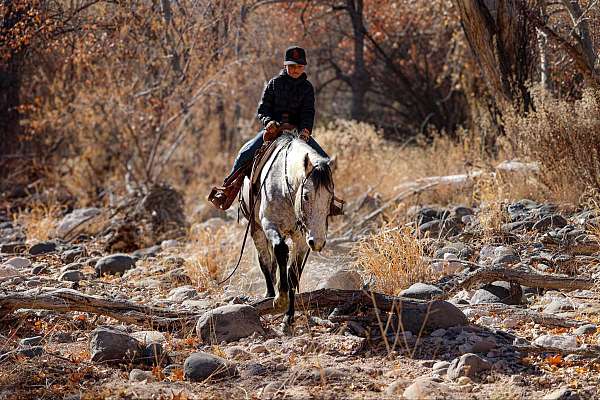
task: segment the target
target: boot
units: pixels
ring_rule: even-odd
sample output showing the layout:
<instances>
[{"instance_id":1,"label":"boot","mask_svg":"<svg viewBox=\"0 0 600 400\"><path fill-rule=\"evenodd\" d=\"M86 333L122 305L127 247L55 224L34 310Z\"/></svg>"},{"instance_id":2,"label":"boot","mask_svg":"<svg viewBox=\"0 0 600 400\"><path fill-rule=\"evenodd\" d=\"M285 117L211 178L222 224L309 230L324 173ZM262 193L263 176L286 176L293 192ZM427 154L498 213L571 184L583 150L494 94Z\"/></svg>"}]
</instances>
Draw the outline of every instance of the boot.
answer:
<instances>
[{"instance_id":1,"label":"boot","mask_svg":"<svg viewBox=\"0 0 600 400\"><path fill-rule=\"evenodd\" d=\"M344 208L345 201L341 199L334 195L333 199L330 205L330 209L329 216L335 216L344 215L344 211L343 206Z\"/></svg>"},{"instance_id":2,"label":"boot","mask_svg":"<svg viewBox=\"0 0 600 400\"><path fill-rule=\"evenodd\" d=\"M241 174L232 181L228 183L224 183L224 186L218 187L213 187L210 194L209 193L208 199L215 207L223 211L227 210L232 204L235 200L243 183L246 174Z\"/></svg>"}]
</instances>

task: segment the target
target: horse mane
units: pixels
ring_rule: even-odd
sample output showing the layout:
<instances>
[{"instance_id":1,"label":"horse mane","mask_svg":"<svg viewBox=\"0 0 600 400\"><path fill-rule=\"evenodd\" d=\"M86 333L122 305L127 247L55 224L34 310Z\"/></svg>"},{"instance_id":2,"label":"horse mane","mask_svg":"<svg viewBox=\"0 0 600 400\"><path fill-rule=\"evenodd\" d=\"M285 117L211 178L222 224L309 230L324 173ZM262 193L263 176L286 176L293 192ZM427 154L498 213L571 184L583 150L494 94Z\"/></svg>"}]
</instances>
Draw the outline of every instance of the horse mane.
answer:
<instances>
[{"instance_id":1,"label":"horse mane","mask_svg":"<svg viewBox=\"0 0 600 400\"><path fill-rule=\"evenodd\" d=\"M321 186L325 187L328 191L333 191L333 182L331 168L327 162L318 162L314 167L311 173L311 176L316 190L318 190Z\"/></svg>"}]
</instances>

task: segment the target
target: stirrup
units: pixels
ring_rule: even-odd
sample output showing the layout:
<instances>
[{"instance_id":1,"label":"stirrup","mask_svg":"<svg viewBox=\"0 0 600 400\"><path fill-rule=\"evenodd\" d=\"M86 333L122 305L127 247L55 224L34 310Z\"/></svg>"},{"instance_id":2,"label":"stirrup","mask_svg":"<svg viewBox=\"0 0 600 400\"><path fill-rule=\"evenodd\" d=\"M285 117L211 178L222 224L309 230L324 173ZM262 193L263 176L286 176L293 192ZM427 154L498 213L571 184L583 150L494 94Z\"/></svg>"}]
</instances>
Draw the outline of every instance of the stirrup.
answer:
<instances>
[{"instance_id":1,"label":"stirrup","mask_svg":"<svg viewBox=\"0 0 600 400\"><path fill-rule=\"evenodd\" d=\"M335 216L344 215L344 207L345 201L341 199L334 195L334 196L330 205L329 217L330 216Z\"/></svg>"}]
</instances>

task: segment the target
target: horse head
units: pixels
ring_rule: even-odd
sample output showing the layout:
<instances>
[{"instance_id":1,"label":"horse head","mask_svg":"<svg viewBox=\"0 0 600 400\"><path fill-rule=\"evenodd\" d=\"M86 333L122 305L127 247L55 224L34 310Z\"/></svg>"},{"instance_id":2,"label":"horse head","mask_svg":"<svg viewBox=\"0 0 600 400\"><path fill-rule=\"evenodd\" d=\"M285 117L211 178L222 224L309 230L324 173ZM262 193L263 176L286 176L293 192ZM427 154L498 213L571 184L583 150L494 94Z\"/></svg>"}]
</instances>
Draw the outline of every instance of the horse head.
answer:
<instances>
[{"instance_id":1,"label":"horse head","mask_svg":"<svg viewBox=\"0 0 600 400\"><path fill-rule=\"evenodd\" d=\"M301 184L296 193L295 204L295 209L298 220L306 235L306 242L313 251L321 251L325 245L328 225L328 217L334 192L334 186L329 159L324 159L312 164L308 153L304 158L304 177Z\"/></svg>"}]
</instances>

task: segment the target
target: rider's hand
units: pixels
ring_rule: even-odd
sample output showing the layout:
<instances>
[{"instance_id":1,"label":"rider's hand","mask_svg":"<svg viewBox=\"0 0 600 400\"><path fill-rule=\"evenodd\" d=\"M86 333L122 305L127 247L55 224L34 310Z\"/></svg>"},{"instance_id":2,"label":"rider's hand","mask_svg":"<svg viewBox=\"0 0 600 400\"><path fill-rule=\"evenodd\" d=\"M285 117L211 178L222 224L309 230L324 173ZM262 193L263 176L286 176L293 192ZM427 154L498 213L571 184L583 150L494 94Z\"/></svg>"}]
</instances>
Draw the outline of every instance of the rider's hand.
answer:
<instances>
[{"instance_id":1,"label":"rider's hand","mask_svg":"<svg viewBox=\"0 0 600 400\"><path fill-rule=\"evenodd\" d=\"M298 138L306 142L310 139L310 132L308 129L304 128L300 133Z\"/></svg>"},{"instance_id":2,"label":"rider's hand","mask_svg":"<svg viewBox=\"0 0 600 400\"><path fill-rule=\"evenodd\" d=\"M275 121L271 121L266 125L265 130L270 134L275 134L279 127L279 124Z\"/></svg>"}]
</instances>

